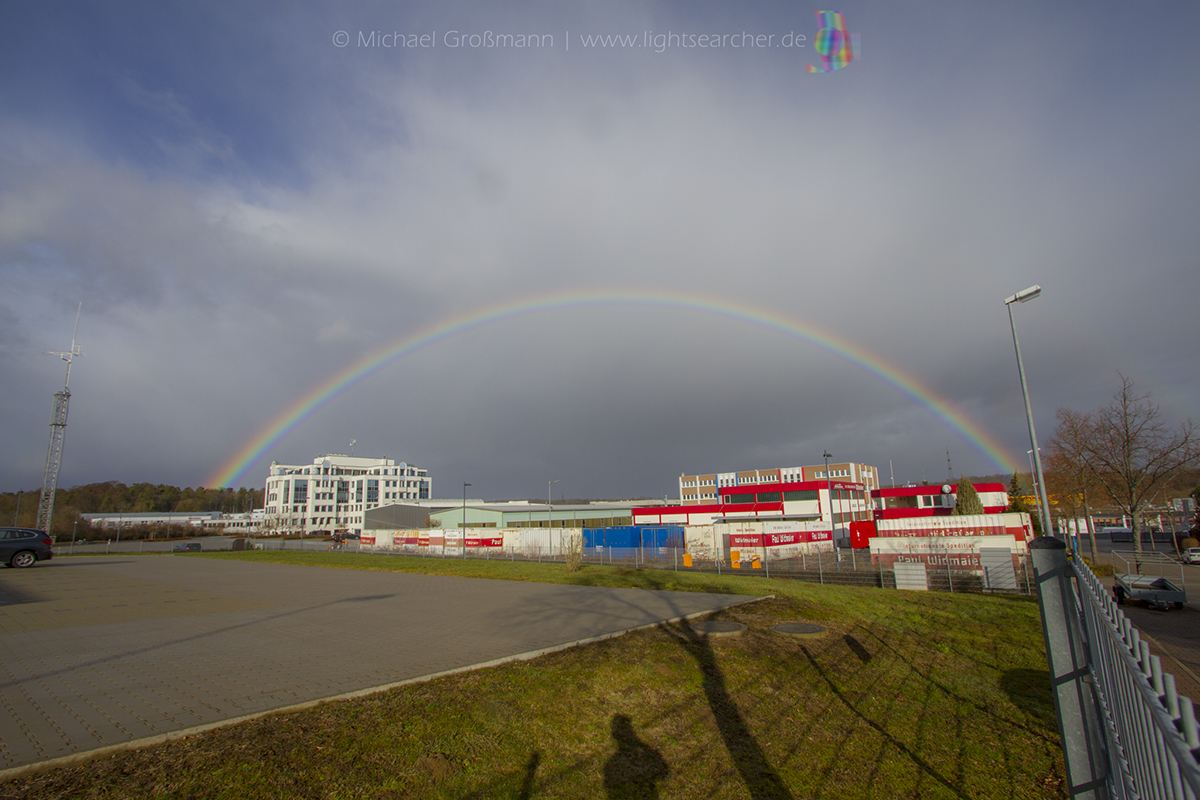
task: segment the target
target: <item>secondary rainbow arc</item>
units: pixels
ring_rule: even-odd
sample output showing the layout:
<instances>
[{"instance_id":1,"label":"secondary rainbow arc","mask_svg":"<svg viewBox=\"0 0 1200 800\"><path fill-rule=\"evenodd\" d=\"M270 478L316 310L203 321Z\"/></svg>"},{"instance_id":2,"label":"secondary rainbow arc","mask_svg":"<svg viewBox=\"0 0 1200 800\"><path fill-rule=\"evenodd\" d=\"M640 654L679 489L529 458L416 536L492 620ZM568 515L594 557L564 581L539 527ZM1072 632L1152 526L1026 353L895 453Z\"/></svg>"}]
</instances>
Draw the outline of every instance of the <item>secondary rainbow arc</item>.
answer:
<instances>
[{"instance_id":1,"label":"secondary rainbow arc","mask_svg":"<svg viewBox=\"0 0 1200 800\"><path fill-rule=\"evenodd\" d=\"M319 383L281 412L235 452L205 484L209 486L237 486L249 471L272 447L337 396L399 358L440 341L503 320L565 308L601 305L640 305L710 313L764 327L813 343L868 371L919 402L966 439L1002 472L1014 472L1017 461L990 433L912 375L908 375L861 346L834 333L768 309L749 304L678 292L587 291L544 294L476 309L442 320L371 351Z\"/></svg>"}]
</instances>

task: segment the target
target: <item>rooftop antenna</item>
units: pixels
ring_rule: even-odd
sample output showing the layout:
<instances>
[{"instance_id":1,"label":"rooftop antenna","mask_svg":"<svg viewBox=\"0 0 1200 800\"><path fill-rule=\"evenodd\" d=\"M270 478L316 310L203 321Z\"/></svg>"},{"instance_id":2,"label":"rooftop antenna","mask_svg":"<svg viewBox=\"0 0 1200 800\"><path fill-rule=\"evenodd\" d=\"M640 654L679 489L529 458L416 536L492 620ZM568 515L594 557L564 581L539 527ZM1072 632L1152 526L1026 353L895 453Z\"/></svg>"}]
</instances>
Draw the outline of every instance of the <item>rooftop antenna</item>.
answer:
<instances>
[{"instance_id":1,"label":"rooftop antenna","mask_svg":"<svg viewBox=\"0 0 1200 800\"><path fill-rule=\"evenodd\" d=\"M82 304L80 301L77 312L70 350L66 352L56 351L42 351L47 355L57 355L67 364L63 390L56 393L53 407L50 436L37 518L36 527L48 533L50 529L59 471L61 463L70 394L69 389L69 380L72 361L74 357L83 355L82 349L77 343L78 324Z\"/></svg>"}]
</instances>

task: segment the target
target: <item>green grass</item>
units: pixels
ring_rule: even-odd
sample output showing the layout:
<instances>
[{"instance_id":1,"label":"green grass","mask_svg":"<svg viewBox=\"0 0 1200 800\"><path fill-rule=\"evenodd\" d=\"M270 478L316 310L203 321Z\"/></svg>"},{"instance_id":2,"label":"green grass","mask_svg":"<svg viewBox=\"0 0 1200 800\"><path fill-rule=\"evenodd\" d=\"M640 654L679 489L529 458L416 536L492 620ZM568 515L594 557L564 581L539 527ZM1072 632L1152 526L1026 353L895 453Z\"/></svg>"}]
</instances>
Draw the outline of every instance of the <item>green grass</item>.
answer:
<instances>
[{"instance_id":1,"label":"green grass","mask_svg":"<svg viewBox=\"0 0 1200 800\"><path fill-rule=\"evenodd\" d=\"M719 575L696 572L643 569L615 566L587 565L577 572L567 572L561 562L535 562L376 555L317 551L247 551L239 552L188 554L197 557L295 565L496 579L598 586L757 595L772 594L783 582L745 575Z\"/></svg>"},{"instance_id":2,"label":"green grass","mask_svg":"<svg viewBox=\"0 0 1200 800\"><path fill-rule=\"evenodd\" d=\"M560 565L259 551L255 553L195 556L617 586L776 595L776 599L732 608L716 616L748 624L742 636L708 641L691 635L686 625L665 626L538 658L246 723L144 751L122 754L0 785L0 798L208 797L213 798L547 798L636 797L689 798L1049 798L1060 797L1061 760L1035 602L1029 598L929 593L809 585L780 580L592 567L570 574ZM823 639L792 639L769 632L773 623L792 620L817 620L830 631Z\"/></svg>"}]
</instances>

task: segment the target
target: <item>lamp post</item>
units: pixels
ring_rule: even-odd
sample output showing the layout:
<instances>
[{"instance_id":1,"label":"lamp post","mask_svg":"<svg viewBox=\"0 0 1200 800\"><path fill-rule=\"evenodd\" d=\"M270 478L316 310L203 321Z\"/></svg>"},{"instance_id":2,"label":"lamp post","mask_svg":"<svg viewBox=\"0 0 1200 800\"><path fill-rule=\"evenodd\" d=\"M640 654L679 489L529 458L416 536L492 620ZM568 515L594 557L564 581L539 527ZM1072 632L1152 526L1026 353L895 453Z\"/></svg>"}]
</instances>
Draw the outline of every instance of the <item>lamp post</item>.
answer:
<instances>
[{"instance_id":1,"label":"lamp post","mask_svg":"<svg viewBox=\"0 0 1200 800\"><path fill-rule=\"evenodd\" d=\"M1036 284L1005 299L1005 303L1008 311L1026 413L1037 486L1037 497L1040 503L1039 516L1042 522L1043 536L1051 536L1053 532L1049 516L1049 509L1045 489L1039 448L1037 443L1034 423L1021 354L1012 311L1012 304L1016 302L1023 303L1038 297L1041 292L1041 286Z\"/></svg>"},{"instance_id":2,"label":"lamp post","mask_svg":"<svg viewBox=\"0 0 1200 800\"><path fill-rule=\"evenodd\" d=\"M834 516L832 498L831 480L829 468L829 459L833 456L825 450L823 454L825 465L825 472L827 480L827 491L831 521L831 537L836 550L837 546L836 541L836 521Z\"/></svg>"},{"instance_id":3,"label":"lamp post","mask_svg":"<svg viewBox=\"0 0 1200 800\"><path fill-rule=\"evenodd\" d=\"M23 491L19 489L17 493L16 510L14 516L14 521L13 526L16 527L18 526L19 511L21 498Z\"/></svg>"},{"instance_id":4,"label":"lamp post","mask_svg":"<svg viewBox=\"0 0 1200 800\"><path fill-rule=\"evenodd\" d=\"M559 480L554 480L552 481L548 481L548 528L552 529L553 524L552 488L553 485L559 482ZM547 538L548 546L552 539L552 530L550 531Z\"/></svg>"},{"instance_id":5,"label":"lamp post","mask_svg":"<svg viewBox=\"0 0 1200 800\"><path fill-rule=\"evenodd\" d=\"M1036 476L1032 450L1028 450L1027 454L1031 475L1031 488L1034 496L1035 506L1039 519L1042 519L1041 508L1042 506L1038 489L1039 482ZM1048 532L1043 535L1049 535Z\"/></svg>"},{"instance_id":6,"label":"lamp post","mask_svg":"<svg viewBox=\"0 0 1200 800\"><path fill-rule=\"evenodd\" d=\"M119 545L121 530L123 519L123 507L119 509L119 516L117 533L116 542Z\"/></svg>"},{"instance_id":7,"label":"lamp post","mask_svg":"<svg viewBox=\"0 0 1200 800\"><path fill-rule=\"evenodd\" d=\"M463 489L462 522L462 557L465 561L466 553L466 532L467 528L466 523L465 505L466 495L466 489L473 484L463 482Z\"/></svg>"}]
</instances>

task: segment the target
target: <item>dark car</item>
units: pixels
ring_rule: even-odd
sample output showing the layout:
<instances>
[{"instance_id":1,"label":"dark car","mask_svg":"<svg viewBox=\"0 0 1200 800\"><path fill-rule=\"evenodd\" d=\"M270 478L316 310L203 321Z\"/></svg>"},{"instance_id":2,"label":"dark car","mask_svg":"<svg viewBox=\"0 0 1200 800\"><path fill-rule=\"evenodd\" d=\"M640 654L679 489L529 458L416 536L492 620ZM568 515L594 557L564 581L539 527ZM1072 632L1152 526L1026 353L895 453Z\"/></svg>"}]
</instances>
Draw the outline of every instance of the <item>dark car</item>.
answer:
<instances>
[{"instance_id":1,"label":"dark car","mask_svg":"<svg viewBox=\"0 0 1200 800\"><path fill-rule=\"evenodd\" d=\"M200 552L202 549L200 542L187 542L189 543L179 544L173 547L173 552Z\"/></svg>"},{"instance_id":2,"label":"dark car","mask_svg":"<svg viewBox=\"0 0 1200 800\"><path fill-rule=\"evenodd\" d=\"M38 561L52 559L52 539L42 530L30 528L6 527L0 529L0 561L11 568L28 568Z\"/></svg>"}]
</instances>

